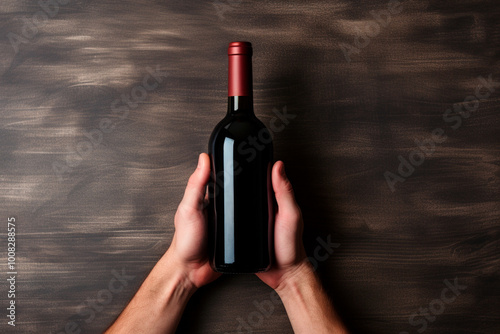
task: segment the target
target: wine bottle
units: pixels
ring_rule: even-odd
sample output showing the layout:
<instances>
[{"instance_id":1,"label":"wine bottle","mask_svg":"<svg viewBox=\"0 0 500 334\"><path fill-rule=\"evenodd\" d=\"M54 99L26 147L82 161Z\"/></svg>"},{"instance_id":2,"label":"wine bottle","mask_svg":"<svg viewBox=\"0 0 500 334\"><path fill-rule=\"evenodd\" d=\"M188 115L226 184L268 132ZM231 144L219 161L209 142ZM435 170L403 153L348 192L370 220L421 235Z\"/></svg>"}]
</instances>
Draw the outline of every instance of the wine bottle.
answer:
<instances>
[{"instance_id":1,"label":"wine bottle","mask_svg":"<svg viewBox=\"0 0 500 334\"><path fill-rule=\"evenodd\" d=\"M274 196L271 183L271 172L273 156L273 147L271 134L260 120L255 116L253 107L252 68L252 45L248 42L231 42L228 49L229 66L228 99L228 110L226 116L217 124L210 138L208 150L211 161L211 179L209 185L209 208L208 212L209 230L209 255L212 268L221 273L252 273L266 271L271 265L273 253L273 232L274 224L273 201Z\"/></svg>"}]
</instances>

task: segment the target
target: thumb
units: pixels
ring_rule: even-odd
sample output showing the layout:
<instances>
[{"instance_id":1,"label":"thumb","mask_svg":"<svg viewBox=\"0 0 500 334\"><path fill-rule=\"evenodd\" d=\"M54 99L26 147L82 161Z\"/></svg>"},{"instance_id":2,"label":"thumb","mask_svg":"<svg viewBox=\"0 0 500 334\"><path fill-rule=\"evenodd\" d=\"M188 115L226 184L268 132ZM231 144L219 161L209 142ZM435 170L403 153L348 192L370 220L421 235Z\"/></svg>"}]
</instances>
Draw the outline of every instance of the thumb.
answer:
<instances>
[{"instance_id":1,"label":"thumb","mask_svg":"<svg viewBox=\"0 0 500 334\"><path fill-rule=\"evenodd\" d=\"M305 253L302 242L303 223L301 211L295 199L292 186L285 173L283 162L279 161L274 164L272 175L272 181L276 199L278 206L277 212L275 218L275 244L276 260L279 265L283 266L295 264L305 257Z\"/></svg>"},{"instance_id":2,"label":"thumb","mask_svg":"<svg viewBox=\"0 0 500 334\"><path fill-rule=\"evenodd\" d=\"M195 210L201 210L203 207L205 195L206 185L208 182L210 174L210 159L206 153L201 153L199 157L198 164L197 168L190 177L182 200L179 206L189 211L194 209Z\"/></svg>"},{"instance_id":3,"label":"thumb","mask_svg":"<svg viewBox=\"0 0 500 334\"><path fill-rule=\"evenodd\" d=\"M287 218L291 218L295 220L299 220L301 215L300 210L295 200L293 188L289 180L286 175L284 167L284 163L281 161L275 162L272 172L272 182L275 195L278 206L278 213L280 217L284 216Z\"/></svg>"}]
</instances>

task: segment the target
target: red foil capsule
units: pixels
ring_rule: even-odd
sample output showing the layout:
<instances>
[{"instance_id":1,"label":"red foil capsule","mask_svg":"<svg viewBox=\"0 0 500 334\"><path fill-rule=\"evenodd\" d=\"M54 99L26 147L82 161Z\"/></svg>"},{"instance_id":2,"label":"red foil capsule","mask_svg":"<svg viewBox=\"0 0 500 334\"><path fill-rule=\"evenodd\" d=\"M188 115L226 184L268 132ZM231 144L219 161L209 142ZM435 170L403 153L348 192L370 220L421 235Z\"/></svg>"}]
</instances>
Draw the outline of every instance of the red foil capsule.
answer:
<instances>
[{"instance_id":1,"label":"red foil capsule","mask_svg":"<svg viewBox=\"0 0 500 334\"><path fill-rule=\"evenodd\" d=\"M238 42L232 42L229 44L228 51L229 64L228 69L228 96L252 96L252 63L251 59L252 55L252 46L250 42L245 42L242 41Z\"/></svg>"}]
</instances>

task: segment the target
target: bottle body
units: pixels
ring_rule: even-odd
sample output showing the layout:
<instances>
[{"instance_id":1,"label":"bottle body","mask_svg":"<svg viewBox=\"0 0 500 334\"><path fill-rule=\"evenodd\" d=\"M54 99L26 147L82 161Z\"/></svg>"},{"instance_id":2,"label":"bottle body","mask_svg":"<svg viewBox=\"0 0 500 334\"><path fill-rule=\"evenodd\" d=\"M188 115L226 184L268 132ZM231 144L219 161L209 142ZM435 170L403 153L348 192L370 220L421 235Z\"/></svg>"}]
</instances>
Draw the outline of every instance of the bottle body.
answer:
<instances>
[{"instance_id":1,"label":"bottle body","mask_svg":"<svg viewBox=\"0 0 500 334\"><path fill-rule=\"evenodd\" d=\"M209 208L208 212L209 230L209 250L210 262L214 270L225 273L252 273L266 271L271 265L273 253L273 231L274 225L273 198L271 179L271 171L273 159L273 148L271 135L262 122L257 119L253 112L253 103L251 93L246 96L229 96L227 115L215 128L209 141L208 151L211 161L211 179L209 185Z\"/></svg>"}]
</instances>

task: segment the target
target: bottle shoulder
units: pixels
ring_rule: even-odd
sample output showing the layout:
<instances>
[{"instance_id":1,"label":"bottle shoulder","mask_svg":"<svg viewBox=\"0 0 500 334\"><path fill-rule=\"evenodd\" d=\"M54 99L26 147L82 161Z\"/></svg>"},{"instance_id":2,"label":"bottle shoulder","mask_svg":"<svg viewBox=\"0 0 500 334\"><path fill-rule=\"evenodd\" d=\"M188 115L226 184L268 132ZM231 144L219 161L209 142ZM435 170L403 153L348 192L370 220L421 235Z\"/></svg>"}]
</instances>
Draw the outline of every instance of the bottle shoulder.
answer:
<instances>
[{"instance_id":1,"label":"bottle shoulder","mask_svg":"<svg viewBox=\"0 0 500 334\"><path fill-rule=\"evenodd\" d=\"M210 138L210 142L212 142L218 137L230 137L235 140L245 140L248 136L257 135L261 131L267 131L267 129L263 123L254 115L228 115L218 123L215 127L212 133Z\"/></svg>"}]
</instances>

